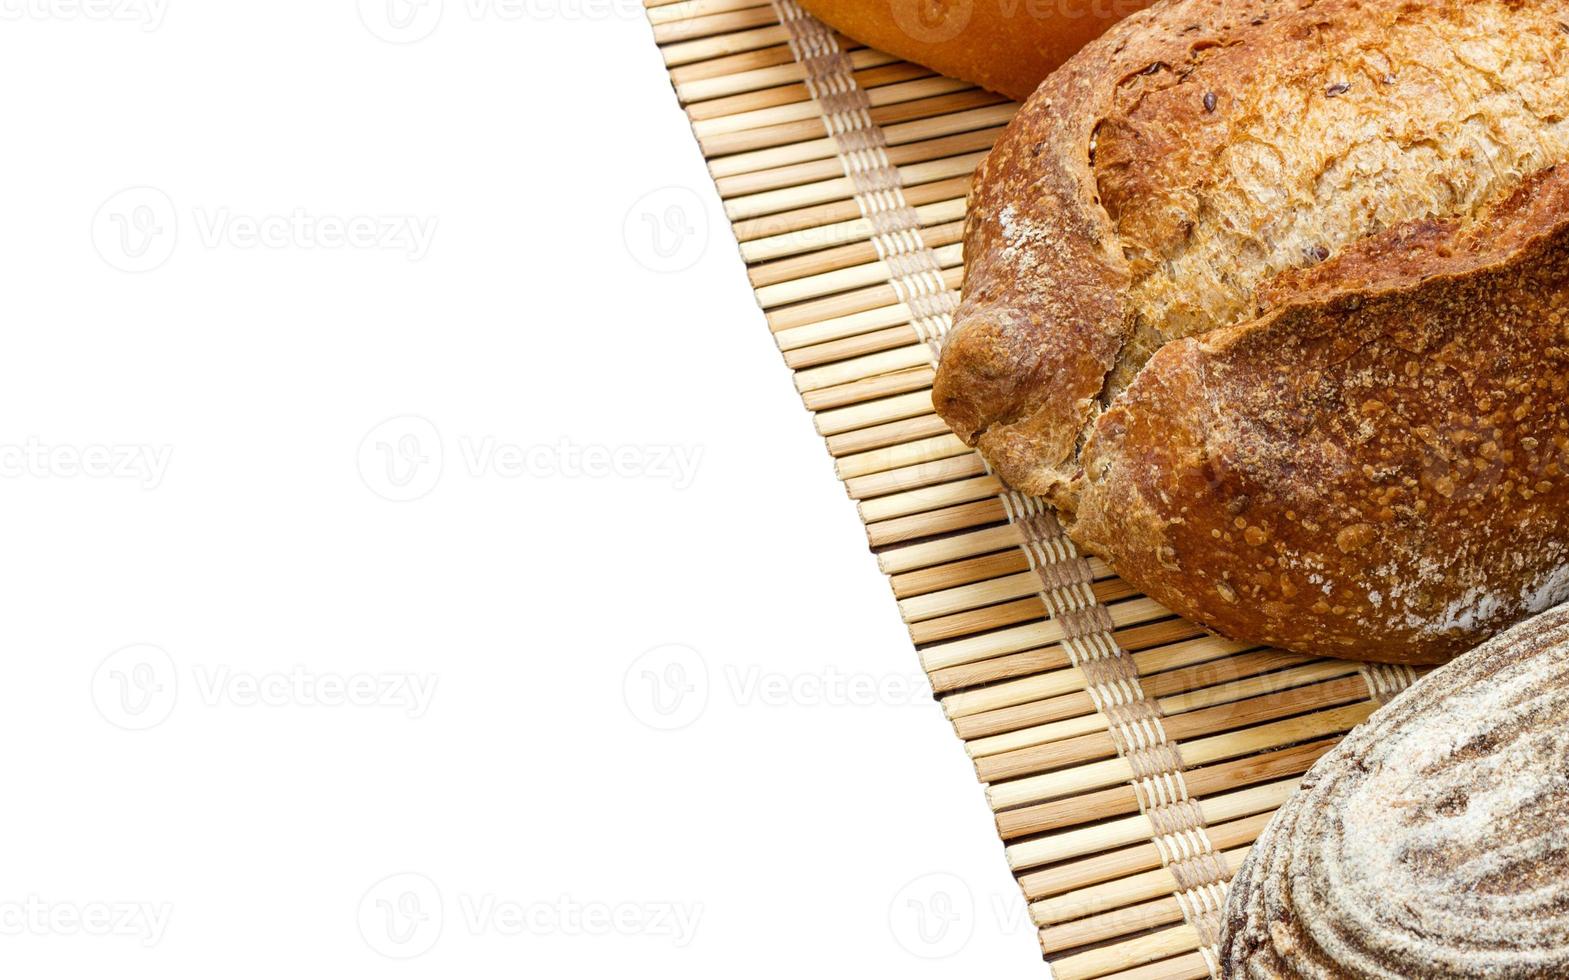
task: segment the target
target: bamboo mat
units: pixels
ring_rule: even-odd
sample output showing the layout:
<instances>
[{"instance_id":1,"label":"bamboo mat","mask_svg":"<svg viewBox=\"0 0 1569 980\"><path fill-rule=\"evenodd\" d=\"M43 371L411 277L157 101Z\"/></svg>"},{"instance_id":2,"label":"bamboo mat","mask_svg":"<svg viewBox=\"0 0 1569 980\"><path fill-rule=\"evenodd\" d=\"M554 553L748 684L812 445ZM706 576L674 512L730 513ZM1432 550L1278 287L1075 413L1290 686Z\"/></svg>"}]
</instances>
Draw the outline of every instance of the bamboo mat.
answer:
<instances>
[{"instance_id":1,"label":"bamboo mat","mask_svg":"<svg viewBox=\"0 0 1569 980\"><path fill-rule=\"evenodd\" d=\"M932 412L929 385L962 279L961 231L971 173L1018 107L1004 98L855 43L807 16L790 0L645 0L657 42L734 228L756 297L865 528L937 696L976 766L1052 973L1061 980L1187 978L1217 975L1216 942L1226 885L1269 818L1316 759L1384 701L1416 679L1411 669L1319 659L1236 643L1208 634L1125 585L1103 562L1079 555L1043 502L1008 491Z\"/></svg>"}]
</instances>

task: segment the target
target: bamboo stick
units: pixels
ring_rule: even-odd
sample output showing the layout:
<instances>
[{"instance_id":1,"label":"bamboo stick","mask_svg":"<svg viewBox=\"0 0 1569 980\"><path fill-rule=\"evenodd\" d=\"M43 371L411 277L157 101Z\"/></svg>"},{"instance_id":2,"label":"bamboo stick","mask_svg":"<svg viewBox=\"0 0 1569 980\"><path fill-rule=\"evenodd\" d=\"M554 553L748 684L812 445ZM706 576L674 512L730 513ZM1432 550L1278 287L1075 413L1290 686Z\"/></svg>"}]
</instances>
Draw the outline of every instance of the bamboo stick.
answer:
<instances>
[{"instance_id":1,"label":"bamboo stick","mask_svg":"<svg viewBox=\"0 0 1569 980\"><path fill-rule=\"evenodd\" d=\"M1001 503L995 498L974 502L920 515L916 518L898 518L867 526L868 539L873 548L928 535L939 534L978 526L1000 518ZM941 627L926 632L941 633Z\"/></svg>"},{"instance_id":2,"label":"bamboo stick","mask_svg":"<svg viewBox=\"0 0 1569 980\"><path fill-rule=\"evenodd\" d=\"M1049 612L1039 595L975 610L970 610L908 625L908 630L912 639L918 646L971 635L1048 617Z\"/></svg>"},{"instance_id":3,"label":"bamboo stick","mask_svg":"<svg viewBox=\"0 0 1569 980\"><path fill-rule=\"evenodd\" d=\"M1027 634L999 634L946 644L921 652L922 663L928 671L970 663L1060 641L1062 637L1061 627L1051 622L1039 631ZM1150 599L1141 597L1128 602L1117 603L1108 608L1115 627L1120 628L1172 615L1169 610ZM975 697L954 706L955 712L972 713L970 702L978 705L999 699L975 691ZM989 707L1003 707L1000 702ZM958 716L950 712L950 717Z\"/></svg>"},{"instance_id":4,"label":"bamboo stick","mask_svg":"<svg viewBox=\"0 0 1569 980\"><path fill-rule=\"evenodd\" d=\"M1156 700L1163 715L1172 716L1197 709L1339 676L1344 670L1342 661L1321 661L1300 671L1284 671L1272 678L1253 678L1238 685L1226 684L1190 690L1182 687L1180 695ZM1015 725L1000 733L967 742L967 750L975 759L1057 740L1055 725L1058 719L1054 717L1047 721L1031 725ZM1155 697L1157 693L1146 682L1144 686L1146 695ZM1096 730L1104 730L1108 724L1102 716ZM1354 672L1357 666L1350 664L1350 670Z\"/></svg>"},{"instance_id":5,"label":"bamboo stick","mask_svg":"<svg viewBox=\"0 0 1569 980\"><path fill-rule=\"evenodd\" d=\"M831 455L838 456L851 455L870 450L926 438L938 437L949 430L934 416L922 416L826 437L824 441Z\"/></svg>"},{"instance_id":6,"label":"bamboo stick","mask_svg":"<svg viewBox=\"0 0 1569 980\"><path fill-rule=\"evenodd\" d=\"M1350 729L1370 715L1376 706L1369 701L1357 703L1221 735L1193 740L1179 746L1185 766L1195 766ZM1132 779L1134 774L1125 758L1112 758L1054 772L1025 777L989 786L986 793L994 810L1002 810L1103 787Z\"/></svg>"},{"instance_id":7,"label":"bamboo stick","mask_svg":"<svg viewBox=\"0 0 1569 980\"><path fill-rule=\"evenodd\" d=\"M869 240L875 232L871 222L864 217L742 243L740 247L743 259L749 263L760 263L792 256ZM962 197L915 208L916 217L924 227L923 234L930 233L937 226L956 222L962 225L965 203Z\"/></svg>"},{"instance_id":8,"label":"bamboo stick","mask_svg":"<svg viewBox=\"0 0 1569 980\"><path fill-rule=\"evenodd\" d=\"M671 68L669 72L672 82L678 88L691 82L728 76L734 73L769 67L796 64L788 45L780 45Z\"/></svg>"},{"instance_id":9,"label":"bamboo stick","mask_svg":"<svg viewBox=\"0 0 1569 980\"><path fill-rule=\"evenodd\" d=\"M1168 738L1177 743L1206 733L1222 732L1312 710L1368 698L1367 685L1358 673L1301 687L1167 716L1162 722ZM1066 740L1032 746L976 760L977 772L982 781L991 783L1116 756L1116 746L1109 732L1098 732ZM1180 697L1196 702L1203 692L1191 692Z\"/></svg>"},{"instance_id":10,"label":"bamboo stick","mask_svg":"<svg viewBox=\"0 0 1569 980\"><path fill-rule=\"evenodd\" d=\"M821 122L821 107L816 101L809 100L749 110L734 114L693 121L693 132L701 139L792 123L804 120ZM932 75L916 80L886 84L873 88L864 88L869 106L875 108L971 90L975 87L969 83L943 76ZM742 15L725 15L736 18Z\"/></svg>"},{"instance_id":11,"label":"bamboo stick","mask_svg":"<svg viewBox=\"0 0 1569 980\"><path fill-rule=\"evenodd\" d=\"M943 615L1037 594L1042 590L1042 579L1034 571L1027 571L905 600L898 604L905 623L911 623Z\"/></svg>"},{"instance_id":12,"label":"bamboo stick","mask_svg":"<svg viewBox=\"0 0 1569 980\"><path fill-rule=\"evenodd\" d=\"M870 240L808 253L768 264L751 267L749 277L754 287L764 287L858 267L879 260L876 246ZM934 249L956 244L962 240L963 220L918 229L916 233L926 247Z\"/></svg>"},{"instance_id":13,"label":"bamboo stick","mask_svg":"<svg viewBox=\"0 0 1569 980\"><path fill-rule=\"evenodd\" d=\"M799 371L794 375L798 391L804 392L863 379L880 374L932 365L932 352L925 344L915 343L905 347L839 362L814 369Z\"/></svg>"},{"instance_id":14,"label":"bamboo stick","mask_svg":"<svg viewBox=\"0 0 1569 980\"><path fill-rule=\"evenodd\" d=\"M900 575L934 568L945 563L968 559L1007 549L1019 548L1023 540L1019 530L1010 524L975 531L941 540L905 546L881 552L877 557L880 570L886 575ZM956 437L951 437L964 453L970 452ZM927 463L943 457L934 457L920 462ZM847 461L840 459L841 466Z\"/></svg>"},{"instance_id":15,"label":"bamboo stick","mask_svg":"<svg viewBox=\"0 0 1569 980\"><path fill-rule=\"evenodd\" d=\"M1013 547L1008 550L950 561L946 563L890 575L890 582L896 597L901 599L935 592L963 585L1009 575L1028 569L1028 561L1022 549ZM976 472L984 471L979 460L961 458L931 465L936 466L950 465L973 466ZM895 474L925 471L929 467L915 467ZM866 480L885 479L885 473Z\"/></svg>"},{"instance_id":16,"label":"bamboo stick","mask_svg":"<svg viewBox=\"0 0 1569 980\"><path fill-rule=\"evenodd\" d=\"M885 261L878 260L871 262L783 282L754 290L759 305L766 310L819 297L888 281L894 277L893 271ZM938 247L931 250L940 268L955 268L963 263L963 246L956 243Z\"/></svg>"},{"instance_id":17,"label":"bamboo stick","mask_svg":"<svg viewBox=\"0 0 1569 980\"><path fill-rule=\"evenodd\" d=\"M858 503L857 508L864 523L874 523L925 512L995 496L1004 490L1001 481L994 476L984 475L974 478L910 490Z\"/></svg>"},{"instance_id":18,"label":"bamboo stick","mask_svg":"<svg viewBox=\"0 0 1569 980\"><path fill-rule=\"evenodd\" d=\"M972 452L957 437L948 434L856 454L845 455L835 460L836 473L842 480L935 461Z\"/></svg>"},{"instance_id":19,"label":"bamboo stick","mask_svg":"<svg viewBox=\"0 0 1569 980\"><path fill-rule=\"evenodd\" d=\"M1088 946L1183 920L1183 912L1177 899L1173 896L1138 904L1078 920L1040 929L1038 935L1042 950L1048 957L1056 953Z\"/></svg>"},{"instance_id":20,"label":"bamboo stick","mask_svg":"<svg viewBox=\"0 0 1569 980\"><path fill-rule=\"evenodd\" d=\"M1201 943L1197 929L1184 923L1179 925L1133 938L1121 943L1058 959L1052 963L1052 971L1056 980L1095 980L1117 972L1151 963L1198 949Z\"/></svg>"},{"instance_id":21,"label":"bamboo stick","mask_svg":"<svg viewBox=\"0 0 1569 980\"><path fill-rule=\"evenodd\" d=\"M656 25L685 20L692 18L753 8L769 8L768 0L673 0L675 1L647 7L647 15L650 22Z\"/></svg>"},{"instance_id":22,"label":"bamboo stick","mask_svg":"<svg viewBox=\"0 0 1569 980\"><path fill-rule=\"evenodd\" d=\"M1029 841L1009 845L1005 852L1011 869L1018 871L1084 856L1150 839L1155 836L1156 828L1147 814L1137 814ZM1203 820L1211 826L1274 810L1285 802L1300 782L1300 776L1225 793L1196 801Z\"/></svg>"},{"instance_id":23,"label":"bamboo stick","mask_svg":"<svg viewBox=\"0 0 1569 980\"><path fill-rule=\"evenodd\" d=\"M830 342L864 335L870 333L880 333L890 328L903 328L913 337L913 331L910 327L912 312L905 303L896 303L793 328L778 330L773 335L788 363L793 352L803 350L818 350ZM807 355L809 360L804 363L810 366L816 355Z\"/></svg>"},{"instance_id":24,"label":"bamboo stick","mask_svg":"<svg viewBox=\"0 0 1569 980\"><path fill-rule=\"evenodd\" d=\"M684 106L752 91L801 82L807 76L804 66L792 59L786 47L784 63L709 77L695 78L675 85L678 98ZM861 70L899 62L897 57L874 49L864 48L848 53L852 69Z\"/></svg>"},{"instance_id":25,"label":"bamboo stick","mask_svg":"<svg viewBox=\"0 0 1569 980\"><path fill-rule=\"evenodd\" d=\"M929 391L920 391L862 404L817 414L813 420L819 435L831 436L926 414L931 410L931 399Z\"/></svg>"},{"instance_id":26,"label":"bamboo stick","mask_svg":"<svg viewBox=\"0 0 1569 980\"><path fill-rule=\"evenodd\" d=\"M778 26L778 19L770 7L762 6L668 19L652 24L656 44L669 45L744 31L769 25Z\"/></svg>"},{"instance_id":27,"label":"bamboo stick","mask_svg":"<svg viewBox=\"0 0 1569 980\"><path fill-rule=\"evenodd\" d=\"M1081 690L961 717L953 720L955 731L966 742L1001 736L1014 731L1095 713L1097 709L1087 691Z\"/></svg>"},{"instance_id":28,"label":"bamboo stick","mask_svg":"<svg viewBox=\"0 0 1569 980\"><path fill-rule=\"evenodd\" d=\"M930 390L934 372L929 364L915 368L881 375L802 393L803 404L810 411L824 411L856 404L865 401L916 390Z\"/></svg>"},{"instance_id":29,"label":"bamboo stick","mask_svg":"<svg viewBox=\"0 0 1569 980\"><path fill-rule=\"evenodd\" d=\"M906 324L883 330L861 333L839 340L804 348L783 352L786 364L795 370L800 371L862 357L888 350L901 348L921 342L913 327ZM918 414L931 414L931 405L928 397L925 411Z\"/></svg>"},{"instance_id":30,"label":"bamboo stick","mask_svg":"<svg viewBox=\"0 0 1569 980\"><path fill-rule=\"evenodd\" d=\"M1098 884L1031 902L1029 907L1032 921L1043 927L1133 905L1139 902L1171 895L1180 890L1181 886L1168 868L1157 867L1148 871L1110 879ZM1235 876L1251 845L1221 851L1220 856L1230 876Z\"/></svg>"},{"instance_id":31,"label":"bamboo stick","mask_svg":"<svg viewBox=\"0 0 1569 980\"><path fill-rule=\"evenodd\" d=\"M761 217L732 225L739 242L746 242L798 231L809 230L826 224L850 220L861 217L860 206L852 199ZM904 196L909 206L916 207L963 197L968 193L972 174L962 177L904 188Z\"/></svg>"},{"instance_id":32,"label":"bamboo stick","mask_svg":"<svg viewBox=\"0 0 1569 980\"><path fill-rule=\"evenodd\" d=\"M1031 901L1058 895L1070 895L1098 884L1161 869L1164 863L1162 853L1152 840L1139 844L1098 854L1018 876L1018 881ZM1206 827L1206 835L1217 851L1251 844L1264 829L1274 812L1269 811Z\"/></svg>"},{"instance_id":33,"label":"bamboo stick","mask_svg":"<svg viewBox=\"0 0 1569 980\"><path fill-rule=\"evenodd\" d=\"M854 198L856 187L850 177L840 176L784 188L730 198L724 202L725 213L732 222ZM946 179L970 176L986 156L986 152L972 152L938 159L909 164L895 168L902 184L911 186Z\"/></svg>"},{"instance_id":34,"label":"bamboo stick","mask_svg":"<svg viewBox=\"0 0 1569 980\"><path fill-rule=\"evenodd\" d=\"M765 315L770 327L776 330L892 304L903 301L891 285L879 285L770 311ZM941 276L944 286L950 290L957 290L962 281L963 273L962 267L955 266L942 271ZM802 391L802 375L807 372L797 373L797 385ZM928 351L926 357L929 362L932 354Z\"/></svg>"},{"instance_id":35,"label":"bamboo stick","mask_svg":"<svg viewBox=\"0 0 1569 980\"><path fill-rule=\"evenodd\" d=\"M972 455L953 457L926 464L908 467L847 481L845 485L849 497L857 500L873 498L921 486L982 475L985 470L978 458ZM901 593L901 584L894 582L895 596L908 593ZM1015 557L1007 560L1025 563L1020 551ZM958 570L941 573L947 575L959 575ZM932 589L944 587L939 579Z\"/></svg>"},{"instance_id":36,"label":"bamboo stick","mask_svg":"<svg viewBox=\"0 0 1569 980\"><path fill-rule=\"evenodd\" d=\"M811 99L810 91L802 81L803 76L773 87L759 88L687 105L687 117L694 122L732 116L760 109L805 102ZM933 74L931 69L910 62L896 61L889 64L852 73L855 82L863 88L871 89L880 86L927 77Z\"/></svg>"},{"instance_id":37,"label":"bamboo stick","mask_svg":"<svg viewBox=\"0 0 1569 980\"><path fill-rule=\"evenodd\" d=\"M874 124L892 129L892 124L918 121L950 115L962 117L945 126L930 126L916 130L922 139L944 130L963 131L952 127L971 128L972 117L963 117L965 111L997 106L1007 100L980 88L869 109L868 115ZM810 119L706 137L698 141L706 157L716 157L749 152L795 143L820 139L829 135L822 119ZM891 134L885 128L885 137L892 143Z\"/></svg>"},{"instance_id":38,"label":"bamboo stick","mask_svg":"<svg viewBox=\"0 0 1569 980\"><path fill-rule=\"evenodd\" d=\"M1095 710L1093 702L1086 694L1082 699L1082 712L1069 717L967 742L966 751L974 760L1032 745L1067 739L1091 733L1106 731L1109 724L1106 717Z\"/></svg>"},{"instance_id":39,"label":"bamboo stick","mask_svg":"<svg viewBox=\"0 0 1569 980\"><path fill-rule=\"evenodd\" d=\"M1000 836L1009 841L1034 834L1057 830L1138 812L1138 799L1131 785L1119 785L1073 798L1054 801L999 813L996 820ZM1187 770L1184 776L1190 794L1199 797L1302 773L1339 741L1339 735L1265 752L1250 758L1242 758Z\"/></svg>"},{"instance_id":40,"label":"bamboo stick","mask_svg":"<svg viewBox=\"0 0 1569 980\"><path fill-rule=\"evenodd\" d=\"M665 63L670 68L677 68L698 62L718 59L787 43L790 38L788 30L781 25L775 24L771 26L714 37L668 45L661 48Z\"/></svg>"},{"instance_id":41,"label":"bamboo stick","mask_svg":"<svg viewBox=\"0 0 1569 980\"><path fill-rule=\"evenodd\" d=\"M1064 668L1070 665L1068 654L1059 644L973 664L948 669L928 675L935 693L940 697L961 689L999 681L1010 681Z\"/></svg>"},{"instance_id":42,"label":"bamboo stick","mask_svg":"<svg viewBox=\"0 0 1569 980\"><path fill-rule=\"evenodd\" d=\"M1210 976L1208 964L1201 954L1196 951L1158 962L1108 975L1102 980L1201 980Z\"/></svg>"},{"instance_id":43,"label":"bamboo stick","mask_svg":"<svg viewBox=\"0 0 1569 980\"><path fill-rule=\"evenodd\" d=\"M1194 665L1150 675L1141 674L1142 683L1147 694L1153 697L1164 697L1190 690L1209 687L1311 662L1314 658L1269 648L1230 655L1217 659L1208 659ZM1153 653L1165 648L1155 648Z\"/></svg>"}]
</instances>

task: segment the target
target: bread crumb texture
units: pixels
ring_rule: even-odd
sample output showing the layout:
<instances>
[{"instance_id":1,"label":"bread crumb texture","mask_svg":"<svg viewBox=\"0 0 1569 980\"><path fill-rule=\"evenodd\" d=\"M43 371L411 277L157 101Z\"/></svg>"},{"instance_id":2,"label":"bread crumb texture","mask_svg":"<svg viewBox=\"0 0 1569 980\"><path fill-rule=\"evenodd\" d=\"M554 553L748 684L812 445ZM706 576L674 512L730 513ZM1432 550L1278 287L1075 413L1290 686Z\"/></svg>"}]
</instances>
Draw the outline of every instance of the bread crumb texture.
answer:
<instances>
[{"instance_id":1,"label":"bread crumb texture","mask_svg":"<svg viewBox=\"0 0 1569 980\"><path fill-rule=\"evenodd\" d=\"M1296 978L1561 978L1569 975L1569 725L1569 609L1561 609L1522 625L1423 679L1372 717L1317 763L1255 844L1230 890L1220 946L1225 976L1253 980Z\"/></svg>"}]
</instances>

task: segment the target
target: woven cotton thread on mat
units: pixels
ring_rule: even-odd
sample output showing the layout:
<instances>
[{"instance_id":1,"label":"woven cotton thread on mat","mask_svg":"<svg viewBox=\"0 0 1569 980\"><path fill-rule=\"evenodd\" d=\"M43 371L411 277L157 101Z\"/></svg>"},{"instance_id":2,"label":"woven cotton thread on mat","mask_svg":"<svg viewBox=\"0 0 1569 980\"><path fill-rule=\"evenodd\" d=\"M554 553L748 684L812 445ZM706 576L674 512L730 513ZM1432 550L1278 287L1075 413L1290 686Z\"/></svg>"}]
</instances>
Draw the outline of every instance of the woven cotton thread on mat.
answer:
<instances>
[{"instance_id":1,"label":"woven cotton thread on mat","mask_svg":"<svg viewBox=\"0 0 1569 980\"><path fill-rule=\"evenodd\" d=\"M962 222L971 173L1018 107L999 96L859 45L804 14L793 0L647 0L656 39L735 231L759 304L863 522L936 695L973 760L1053 974L1064 980L1183 978L1216 975L1216 932L1228 882L1263 827L1303 774L1338 738L1417 677L1414 670L1312 658L1214 638L1133 590L1100 561L1080 555L1044 503L1007 490L931 411L930 384L962 280Z\"/></svg>"}]
</instances>

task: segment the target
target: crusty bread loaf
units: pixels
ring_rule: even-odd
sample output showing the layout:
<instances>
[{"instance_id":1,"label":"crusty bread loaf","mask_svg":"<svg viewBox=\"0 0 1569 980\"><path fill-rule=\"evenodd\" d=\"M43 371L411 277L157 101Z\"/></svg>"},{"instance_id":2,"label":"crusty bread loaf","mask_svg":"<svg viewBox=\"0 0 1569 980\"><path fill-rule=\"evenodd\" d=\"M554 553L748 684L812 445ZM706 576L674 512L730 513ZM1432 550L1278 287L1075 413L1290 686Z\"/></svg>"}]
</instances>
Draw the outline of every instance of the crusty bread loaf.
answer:
<instances>
[{"instance_id":1,"label":"crusty bread loaf","mask_svg":"<svg viewBox=\"0 0 1569 980\"><path fill-rule=\"evenodd\" d=\"M871 46L937 70L943 74L973 82L1021 101L1029 97L1044 77L1121 17L1148 6L1151 0L799 0L802 7L842 33Z\"/></svg>"},{"instance_id":2,"label":"crusty bread loaf","mask_svg":"<svg viewBox=\"0 0 1569 980\"><path fill-rule=\"evenodd\" d=\"M1230 888L1220 946L1225 977L1270 980L1281 978L1562 978L1569 975L1569 669L1569 606L1517 627L1423 679L1373 716L1316 764L1254 845Z\"/></svg>"},{"instance_id":3,"label":"crusty bread loaf","mask_svg":"<svg viewBox=\"0 0 1569 980\"><path fill-rule=\"evenodd\" d=\"M937 412L1015 488L1047 497L1062 510L1072 537L1158 601L1231 637L1315 654L1436 663L1569 596L1569 172L1569 28L1569 0L1317 0L1176 0L1129 17L1048 78L978 171L966 233L964 297L933 389Z\"/></svg>"}]
</instances>

